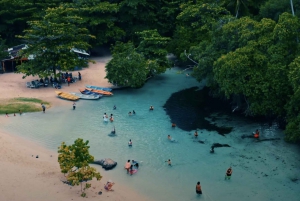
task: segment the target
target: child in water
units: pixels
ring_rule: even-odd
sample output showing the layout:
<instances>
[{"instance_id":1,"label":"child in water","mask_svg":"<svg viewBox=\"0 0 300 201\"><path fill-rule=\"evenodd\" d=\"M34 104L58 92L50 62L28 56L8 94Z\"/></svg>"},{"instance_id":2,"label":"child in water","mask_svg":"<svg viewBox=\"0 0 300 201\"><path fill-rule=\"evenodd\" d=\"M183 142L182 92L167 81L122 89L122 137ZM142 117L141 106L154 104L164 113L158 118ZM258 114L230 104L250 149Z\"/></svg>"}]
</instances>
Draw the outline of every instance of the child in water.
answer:
<instances>
[{"instance_id":1,"label":"child in water","mask_svg":"<svg viewBox=\"0 0 300 201\"><path fill-rule=\"evenodd\" d=\"M171 164L171 160L169 159L166 161L164 162L168 162L168 165L171 166L173 166Z\"/></svg>"}]
</instances>

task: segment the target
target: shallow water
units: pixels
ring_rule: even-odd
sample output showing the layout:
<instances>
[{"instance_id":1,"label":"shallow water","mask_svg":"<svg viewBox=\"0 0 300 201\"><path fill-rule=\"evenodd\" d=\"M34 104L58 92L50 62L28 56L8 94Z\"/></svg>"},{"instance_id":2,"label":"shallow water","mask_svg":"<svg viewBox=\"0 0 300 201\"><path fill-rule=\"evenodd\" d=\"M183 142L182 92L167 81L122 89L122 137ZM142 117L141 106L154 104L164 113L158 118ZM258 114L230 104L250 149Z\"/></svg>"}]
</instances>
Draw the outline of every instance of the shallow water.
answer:
<instances>
[{"instance_id":1,"label":"shallow water","mask_svg":"<svg viewBox=\"0 0 300 201\"><path fill-rule=\"evenodd\" d=\"M218 135L216 131L199 130L199 139L204 140L204 145L198 142L192 137L193 132L184 131L178 128L172 129L170 118L162 107L171 94L180 90L195 86L202 87L204 83L199 83L191 77L186 78L183 74L176 74L180 70L175 68L152 79L141 89L130 89L115 91L113 97L105 97L98 101L88 101L80 100L75 111L72 110L72 101L69 107L58 107L47 110L46 114L40 113L30 113L14 118L9 118L10 122L1 125L1 129L36 141L55 151L62 141L71 144L78 138L90 141L90 152L96 159L111 158L119 163L114 170L106 172L110 178L124 184L153 199L163 201L174 200L178 201L193 200L205 200L212 201L219 200L244 201L259 200L299 200L299 182L292 182L291 178L299 178L300 156L299 147L285 143L283 140L275 141L256 142L251 139L240 139L241 135L250 133L258 127L261 131L261 138L283 137L283 133L275 126L271 127L233 116L221 115L217 113L211 114L220 126L233 126L233 132L224 136ZM140 169L134 176L127 175L123 167L128 158L140 161ZM210 145L215 142L232 145L230 148L215 148L215 154L209 153ZM104 112L114 115L115 123L103 123L102 118ZM224 181L225 170L231 165L233 169L233 174L230 181ZM194 193L197 180L201 182L204 195L198 196ZM113 137L108 134L116 126L117 135ZM178 141L176 144L167 140L168 134ZM130 138L133 142L133 147L129 148L126 144ZM136 110L136 115L128 116L128 111ZM173 166L169 167L165 161L170 158ZM147 110L151 104L155 107L154 111ZM113 110L115 104L117 109ZM99 168L100 172L105 170Z\"/></svg>"}]
</instances>

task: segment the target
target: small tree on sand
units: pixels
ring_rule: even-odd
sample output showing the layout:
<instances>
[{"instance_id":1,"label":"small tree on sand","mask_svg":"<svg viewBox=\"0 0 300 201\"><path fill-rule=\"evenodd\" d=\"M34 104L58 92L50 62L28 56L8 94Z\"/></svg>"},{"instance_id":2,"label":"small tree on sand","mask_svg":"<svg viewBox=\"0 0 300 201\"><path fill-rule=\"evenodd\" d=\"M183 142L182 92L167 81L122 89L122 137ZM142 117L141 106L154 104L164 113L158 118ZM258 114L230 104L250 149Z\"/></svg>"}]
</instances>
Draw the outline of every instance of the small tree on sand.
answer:
<instances>
[{"instance_id":1,"label":"small tree on sand","mask_svg":"<svg viewBox=\"0 0 300 201\"><path fill-rule=\"evenodd\" d=\"M86 193L85 194L84 190L92 186L90 185L92 184L86 183L84 188L82 188L82 182L86 182L93 179L94 177L98 180L100 180L101 176L99 172L97 172L95 168L89 166L89 163L94 161L94 157L89 154L89 147L88 145L89 141L84 142L83 139L78 138L72 145L66 145L64 141L59 148L58 146L58 161L60 165L61 172L68 175L66 175L67 180L72 186L81 184L81 192L82 192L81 196L85 197Z\"/></svg>"}]
</instances>

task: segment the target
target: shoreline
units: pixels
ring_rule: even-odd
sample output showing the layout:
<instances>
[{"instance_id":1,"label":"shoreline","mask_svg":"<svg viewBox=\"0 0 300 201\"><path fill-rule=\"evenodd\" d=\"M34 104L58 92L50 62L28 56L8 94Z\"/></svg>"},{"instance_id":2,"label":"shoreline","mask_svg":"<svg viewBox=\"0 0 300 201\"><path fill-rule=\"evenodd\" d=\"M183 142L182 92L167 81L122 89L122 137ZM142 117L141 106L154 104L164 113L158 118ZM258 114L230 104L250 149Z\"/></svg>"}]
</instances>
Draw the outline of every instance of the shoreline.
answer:
<instances>
[{"instance_id":1,"label":"shoreline","mask_svg":"<svg viewBox=\"0 0 300 201\"><path fill-rule=\"evenodd\" d=\"M0 167L5 173L0 182L1 189L0 200L21 201L29 201L41 200L46 201L59 200L63 201L68 200L80 200L84 199L80 195L80 186L70 186L62 182L64 178L63 173L61 173L57 159L58 154L55 152L46 148L40 144L20 136L2 131L0 127L0 152L2 156L0 160ZM25 83L39 78L30 76L22 80L22 74L7 73L0 75L1 79L0 100L4 100L21 97L33 98L37 98L50 103L50 107L65 106L72 106L73 102L60 99L55 94L56 89L50 86L36 89L27 88ZM106 171L99 166L98 170L103 178L99 181L91 180L92 187L87 189L86 193L89 200L125 201L134 200L151 200L139 194L132 189L127 188L126 184L122 184L115 180L114 192L106 192L103 187L108 179ZM105 69L105 65L112 57L98 57L92 58L96 63L89 63L89 67L79 71L82 76L82 80L68 85L63 83L61 91L70 92L78 92L78 88L83 88L87 85L93 85L107 87L113 86L104 78L106 74ZM5 115L1 115L3 123L9 121L9 118L5 118ZM73 75L77 77L77 71L72 71ZM102 191L102 195L98 195L98 191ZM35 158L37 154L40 158Z\"/></svg>"},{"instance_id":2,"label":"shoreline","mask_svg":"<svg viewBox=\"0 0 300 201\"><path fill-rule=\"evenodd\" d=\"M4 173L0 182L1 189L0 200L23 201L29 200L33 201L38 200L48 201L56 200L60 201L71 200L78 200L85 199L80 196L80 186L71 186L63 183L64 179L64 175L60 171L59 165L57 161L58 154L55 152L47 149L34 142L13 134L9 134L0 130L0 154L3 156L0 160L0 166ZM125 185L115 181L116 185L113 186L114 192L108 192L103 188L105 183L111 178L106 176L104 168L100 173L102 178L99 182L94 179L90 182L92 184L91 188L86 190L87 198L92 201L97 200L104 200L113 201L118 200L122 201L137 200L150 200L139 194L131 189L128 189ZM102 191L102 195L98 195L98 191Z\"/></svg>"}]
</instances>

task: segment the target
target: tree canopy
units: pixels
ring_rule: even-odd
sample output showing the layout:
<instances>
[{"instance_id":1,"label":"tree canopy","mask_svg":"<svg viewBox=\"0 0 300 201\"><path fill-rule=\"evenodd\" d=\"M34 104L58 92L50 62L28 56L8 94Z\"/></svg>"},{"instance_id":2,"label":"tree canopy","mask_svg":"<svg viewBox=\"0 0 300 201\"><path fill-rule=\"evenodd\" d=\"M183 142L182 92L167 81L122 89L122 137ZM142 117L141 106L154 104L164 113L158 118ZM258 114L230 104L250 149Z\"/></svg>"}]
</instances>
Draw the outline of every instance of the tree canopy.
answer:
<instances>
[{"instance_id":1,"label":"tree canopy","mask_svg":"<svg viewBox=\"0 0 300 201\"><path fill-rule=\"evenodd\" d=\"M174 53L179 60L185 61L192 60L194 66L192 75L199 81L204 79L214 95L229 98L238 97L240 110L247 115L265 115L278 117L286 121L286 139L293 141L300 140L298 109L297 105L299 94L297 79L299 63L299 31L300 1L264 0L220 0L216 1L206 0L162 0L158 1L148 0L84 0L68 1L46 0L42 2L33 0L0 0L0 34L3 40L1 47L27 43L28 48L19 55L26 57L33 55L34 59L23 63L17 69L26 76L33 75L45 76L57 73L57 70L69 70L77 66L86 65L86 60L79 59L70 49L75 48L87 50L93 47L104 44L112 47L112 59L106 66L107 77L110 82L120 85L135 87L141 87L149 77L162 73L171 65L166 58L167 53Z\"/></svg>"},{"instance_id":2,"label":"tree canopy","mask_svg":"<svg viewBox=\"0 0 300 201\"><path fill-rule=\"evenodd\" d=\"M88 183L84 186L86 187L82 188L82 182L86 182L95 178L100 181L101 175L97 172L95 168L89 166L89 162L90 163L94 161L94 157L89 154L89 147L88 145L89 141L84 142L83 139L78 138L73 144L68 146L63 141L60 147L58 147L58 161L60 165L61 171L62 173L66 174L67 181L72 185L77 185L81 184L82 197L86 196L84 190L92 186Z\"/></svg>"},{"instance_id":3,"label":"tree canopy","mask_svg":"<svg viewBox=\"0 0 300 201\"><path fill-rule=\"evenodd\" d=\"M83 19L73 14L76 9L62 5L56 8L50 8L46 10L46 15L41 20L31 21L28 22L29 26L28 30L24 30L25 34L24 36L18 36L26 42L28 48L22 51L20 56L27 58L34 57L27 62L24 62L18 66L18 72L24 74L24 76L37 75L41 77L45 77L54 74L55 77L57 69L64 71L72 70L77 66L86 66L86 60L79 58L77 54L71 50L74 48L85 50L90 47L88 41L95 36L90 35L88 29L83 27Z\"/></svg>"}]
</instances>

